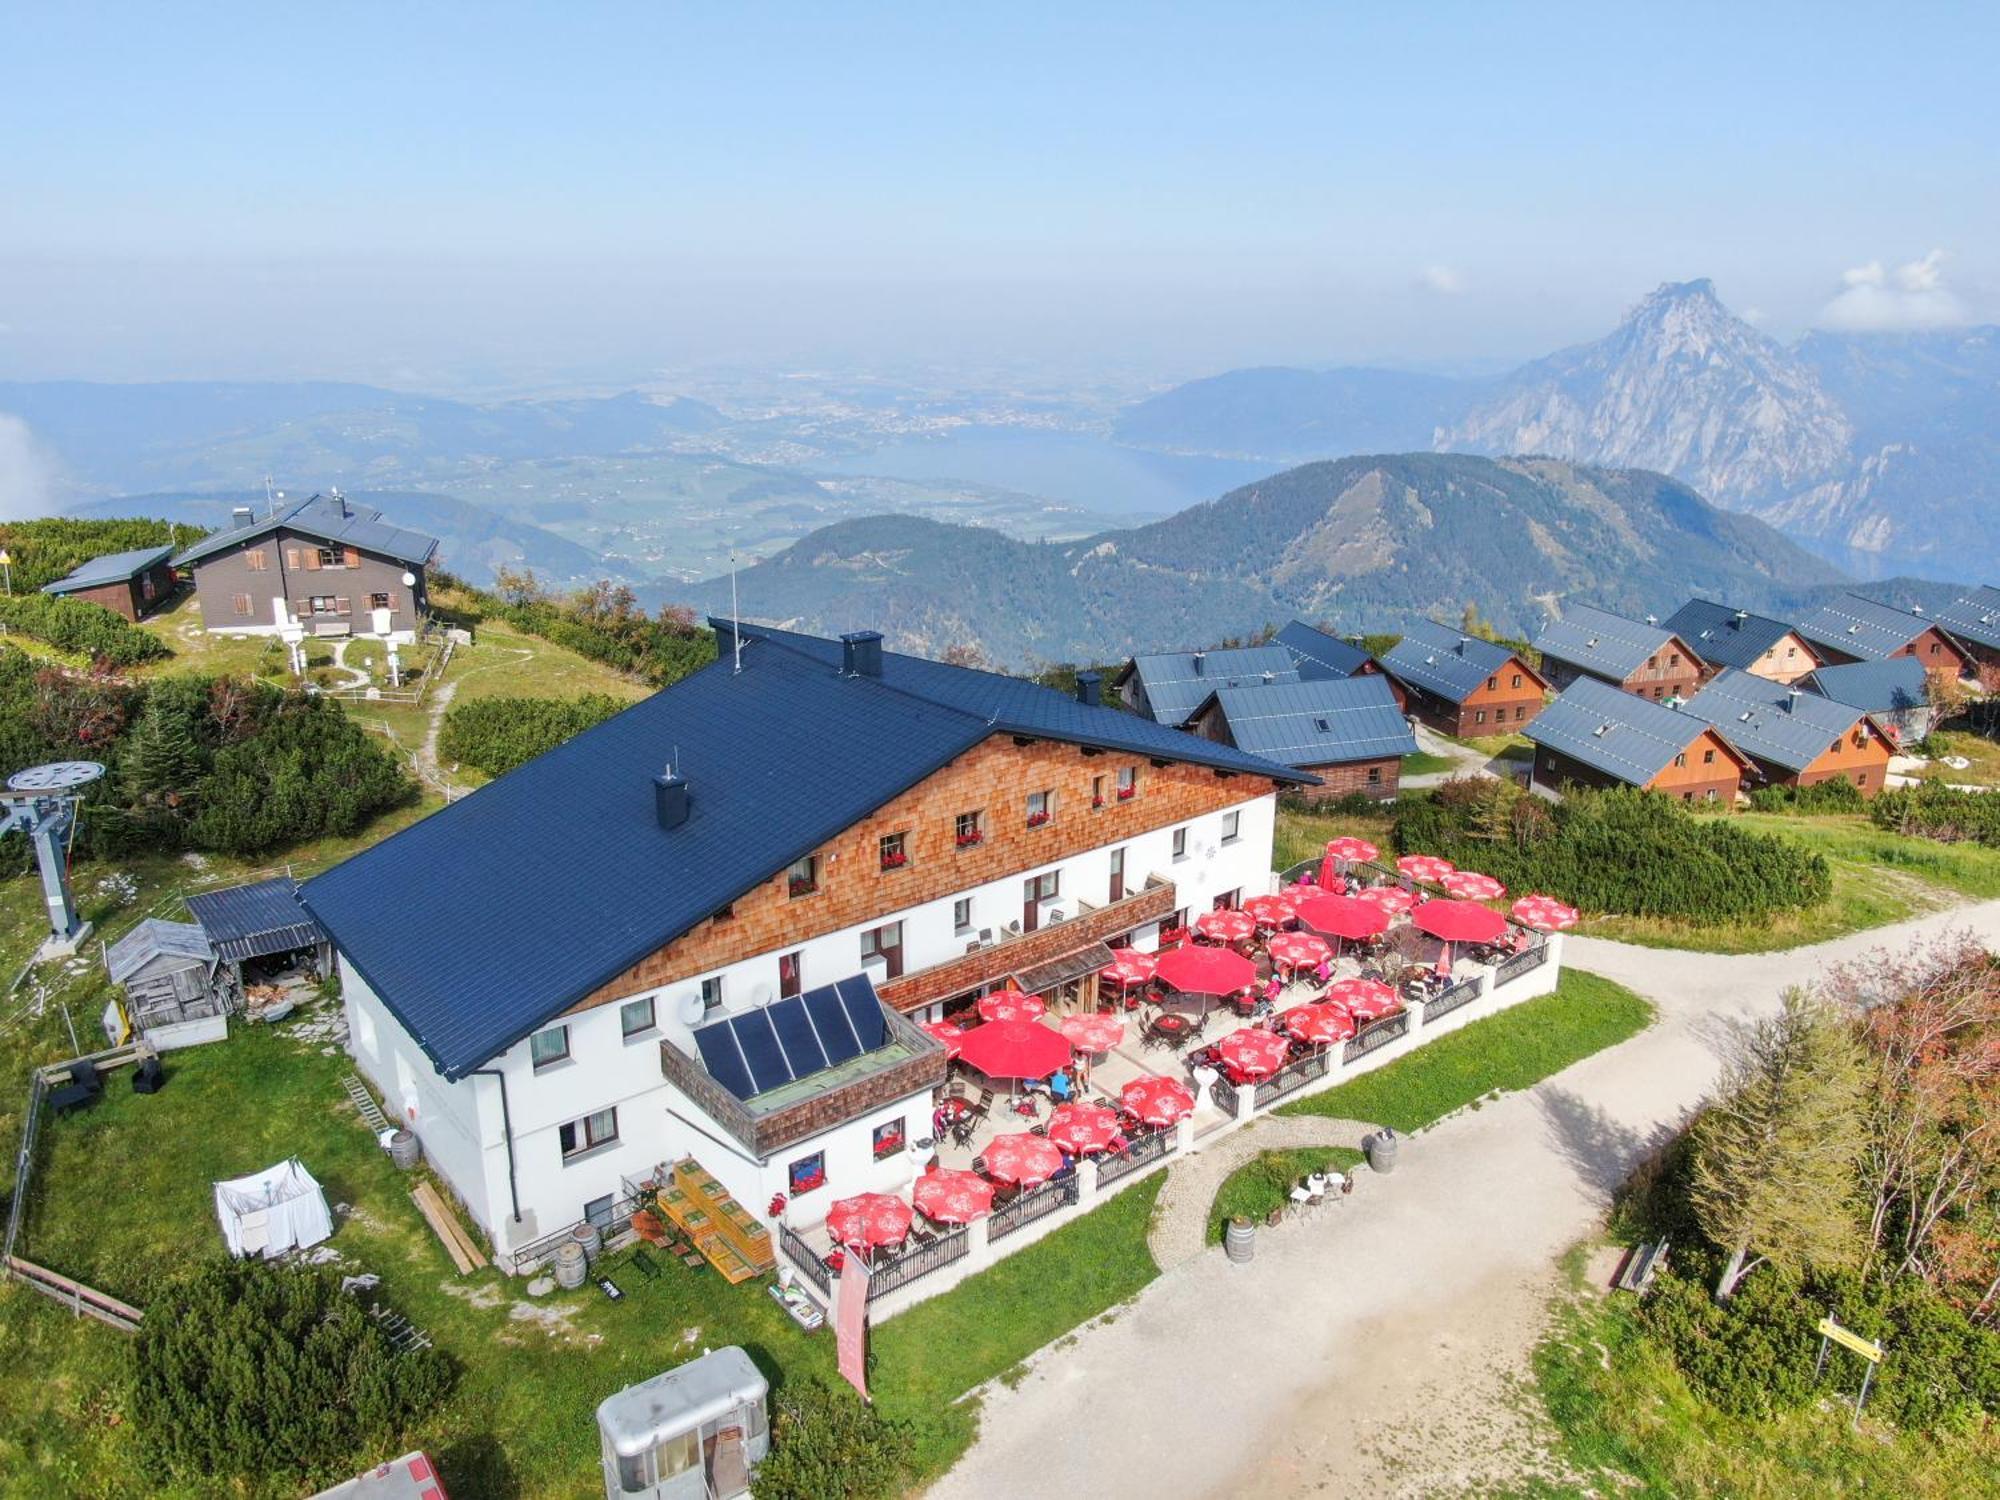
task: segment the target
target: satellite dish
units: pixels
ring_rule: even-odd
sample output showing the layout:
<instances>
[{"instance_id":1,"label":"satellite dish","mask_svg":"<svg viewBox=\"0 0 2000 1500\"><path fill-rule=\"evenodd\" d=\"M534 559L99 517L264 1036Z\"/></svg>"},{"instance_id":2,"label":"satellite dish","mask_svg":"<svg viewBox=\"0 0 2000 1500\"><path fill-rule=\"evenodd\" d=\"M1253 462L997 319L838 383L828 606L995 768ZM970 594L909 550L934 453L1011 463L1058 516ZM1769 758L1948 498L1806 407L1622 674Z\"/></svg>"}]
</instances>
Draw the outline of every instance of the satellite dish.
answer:
<instances>
[{"instance_id":1,"label":"satellite dish","mask_svg":"<svg viewBox=\"0 0 2000 1500\"><path fill-rule=\"evenodd\" d=\"M690 1027L697 1025L702 1021L706 1013L706 1007L700 992L691 991L682 995L677 1002L677 1013L682 1023Z\"/></svg>"},{"instance_id":2,"label":"satellite dish","mask_svg":"<svg viewBox=\"0 0 2000 1500\"><path fill-rule=\"evenodd\" d=\"M752 1003L757 1006L766 1006L774 999L774 988L769 982L755 984L752 991Z\"/></svg>"},{"instance_id":3,"label":"satellite dish","mask_svg":"<svg viewBox=\"0 0 2000 1500\"><path fill-rule=\"evenodd\" d=\"M416 576L412 571L405 571L401 576L401 580L404 586L413 588L417 581Z\"/></svg>"},{"instance_id":4,"label":"satellite dish","mask_svg":"<svg viewBox=\"0 0 2000 1500\"><path fill-rule=\"evenodd\" d=\"M14 774L7 783L10 790L26 792L67 792L103 777L106 769L102 763L78 760L48 763L24 769Z\"/></svg>"}]
</instances>

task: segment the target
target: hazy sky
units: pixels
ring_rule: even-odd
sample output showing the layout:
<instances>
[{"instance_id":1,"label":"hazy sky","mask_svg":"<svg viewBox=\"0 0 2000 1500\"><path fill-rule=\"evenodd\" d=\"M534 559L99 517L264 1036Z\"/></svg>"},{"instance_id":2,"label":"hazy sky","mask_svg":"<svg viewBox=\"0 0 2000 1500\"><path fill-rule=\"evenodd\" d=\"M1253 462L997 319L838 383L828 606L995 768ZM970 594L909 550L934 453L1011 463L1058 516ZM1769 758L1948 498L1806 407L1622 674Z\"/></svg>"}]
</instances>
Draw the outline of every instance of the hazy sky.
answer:
<instances>
[{"instance_id":1,"label":"hazy sky","mask_svg":"<svg viewBox=\"0 0 2000 1500\"><path fill-rule=\"evenodd\" d=\"M1010 362L1179 376L1247 362L1512 358L1597 334L1656 282L1710 274L1726 300L1787 338L1817 320L1876 326L2000 318L1999 7L1974 6L1609 5L540 5L110 6L13 0L0 44L0 378L329 375L432 387L491 378L613 379L710 362Z\"/></svg>"}]
</instances>

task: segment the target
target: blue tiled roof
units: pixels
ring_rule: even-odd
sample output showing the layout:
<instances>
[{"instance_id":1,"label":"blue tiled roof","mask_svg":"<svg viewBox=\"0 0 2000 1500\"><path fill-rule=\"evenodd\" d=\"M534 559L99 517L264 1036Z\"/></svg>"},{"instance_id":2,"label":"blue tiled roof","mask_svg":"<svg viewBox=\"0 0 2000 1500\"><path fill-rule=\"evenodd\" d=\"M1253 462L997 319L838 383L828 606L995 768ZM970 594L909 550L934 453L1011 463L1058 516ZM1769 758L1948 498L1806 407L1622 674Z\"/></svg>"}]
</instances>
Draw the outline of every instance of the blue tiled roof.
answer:
<instances>
[{"instance_id":1,"label":"blue tiled roof","mask_svg":"<svg viewBox=\"0 0 2000 1500\"><path fill-rule=\"evenodd\" d=\"M335 545L350 546L414 566L427 565L439 544L434 538L383 522L380 511L328 498L313 496L285 505L273 513L234 528L211 534L174 558L177 566L188 566L269 533L280 527Z\"/></svg>"},{"instance_id":2,"label":"blue tiled roof","mask_svg":"<svg viewBox=\"0 0 2000 1500\"><path fill-rule=\"evenodd\" d=\"M1302 621L1293 620L1279 631L1275 639L1291 656L1301 681L1352 677L1368 665L1371 659L1366 651Z\"/></svg>"},{"instance_id":3,"label":"blue tiled roof","mask_svg":"<svg viewBox=\"0 0 2000 1500\"><path fill-rule=\"evenodd\" d=\"M1404 684L1427 691L1452 703L1461 703L1491 677L1510 669L1516 658L1510 648L1464 635L1457 630L1421 620L1407 628L1398 644L1380 659L1384 671Z\"/></svg>"},{"instance_id":4,"label":"blue tiled roof","mask_svg":"<svg viewBox=\"0 0 2000 1500\"><path fill-rule=\"evenodd\" d=\"M881 678L840 675L840 642L746 626L740 674L723 658L306 883L300 897L365 980L449 1079L464 1075L994 733L1033 735L1292 781L1309 780L1290 769L1111 708L1091 707L1030 682L885 652ZM674 758L689 784L690 816L679 828L658 828L652 779Z\"/></svg>"},{"instance_id":5,"label":"blue tiled roof","mask_svg":"<svg viewBox=\"0 0 2000 1500\"><path fill-rule=\"evenodd\" d=\"M1418 750L1414 737L1385 676L1373 675L1221 690L1213 695L1228 725L1231 741L1239 748L1297 768L1408 755Z\"/></svg>"},{"instance_id":6,"label":"blue tiled roof","mask_svg":"<svg viewBox=\"0 0 2000 1500\"><path fill-rule=\"evenodd\" d=\"M1988 585L1958 599L1937 613L1936 622L1956 638L2000 651L2000 590Z\"/></svg>"},{"instance_id":7,"label":"blue tiled roof","mask_svg":"<svg viewBox=\"0 0 2000 1500\"><path fill-rule=\"evenodd\" d=\"M1802 617L1797 624L1798 633L1813 645L1865 660L1884 658L1901 649L1934 623L1927 618L1851 594L1844 594Z\"/></svg>"},{"instance_id":8,"label":"blue tiled roof","mask_svg":"<svg viewBox=\"0 0 2000 1500\"><path fill-rule=\"evenodd\" d=\"M1259 685L1265 681L1296 682L1302 674L1285 647L1273 644L1264 646L1153 654L1135 657L1130 670L1138 676L1153 717L1162 725L1177 726L1188 720L1211 693L1221 688Z\"/></svg>"},{"instance_id":9,"label":"blue tiled roof","mask_svg":"<svg viewBox=\"0 0 2000 1500\"><path fill-rule=\"evenodd\" d=\"M1522 730L1535 743L1629 785L1644 787L1709 727L1679 711L1628 692L1592 677L1581 677L1572 682Z\"/></svg>"},{"instance_id":10,"label":"blue tiled roof","mask_svg":"<svg viewBox=\"0 0 2000 1500\"><path fill-rule=\"evenodd\" d=\"M1911 657L1895 657L1878 660L1822 667L1802 678L1800 685L1837 702L1872 713L1888 714L1921 707L1926 703L1927 673L1921 661Z\"/></svg>"},{"instance_id":11,"label":"blue tiled roof","mask_svg":"<svg viewBox=\"0 0 2000 1500\"><path fill-rule=\"evenodd\" d=\"M1657 623L1648 624L1585 605L1567 604L1563 617L1552 622L1533 643L1544 656L1619 683L1645 666L1649 660L1674 650L1675 632Z\"/></svg>"},{"instance_id":12,"label":"blue tiled roof","mask_svg":"<svg viewBox=\"0 0 2000 1500\"><path fill-rule=\"evenodd\" d=\"M125 582L167 560L174 551L170 544L107 554L86 561L66 577L43 585L42 593L63 594L113 583Z\"/></svg>"},{"instance_id":13,"label":"blue tiled roof","mask_svg":"<svg viewBox=\"0 0 2000 1500\"><path fill-rule=\"evenodd\" d=\"M1787 685L1729 668L1689 699L1680 712L1705 720L1747 756L1794 771L1802 771L1865 716L1859 709L1807 691L1793 692Z\"/></svg>"},{"instance_id":14,"label":"blue tiled roof","mask_svg":"<svg viewBox=\"0 0 2000 1500\"><path fill-rule=\"evenodd\" d=\"M1728 605L1704 599L1691 599L1664 622L1665 627L1681 637L1709 665L1747 669L1794 628L1783 621L1738 610Z\"/></svg>"},{"instance_id":15,"label":"blue tiled roof","mask_svg":"<svg viewBox=\"0 0 2000 1500\"><path fill-rule=\"evenodd\" d=\"M189 896L185 904L221 957L235 961L286 953L322 942L326 936L299 905L294 883L284 876Z\"/></svg>"}]
</instances>

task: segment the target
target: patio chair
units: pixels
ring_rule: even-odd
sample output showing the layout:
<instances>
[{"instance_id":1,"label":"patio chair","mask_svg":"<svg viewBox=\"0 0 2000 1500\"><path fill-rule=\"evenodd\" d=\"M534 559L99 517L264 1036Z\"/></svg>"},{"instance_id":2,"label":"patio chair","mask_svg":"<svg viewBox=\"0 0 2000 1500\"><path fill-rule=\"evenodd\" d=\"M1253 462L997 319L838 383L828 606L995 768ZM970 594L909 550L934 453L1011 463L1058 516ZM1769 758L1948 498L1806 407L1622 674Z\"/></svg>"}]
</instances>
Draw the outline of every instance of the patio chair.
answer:
<instances>
[{"instance_id":1,"label":"patio chair","mask_svg":"<svg viewBox=\"0 0 2000 1500\"><path fill-rule=\"evenodd\" d=\"M994 1090L988 1088L982 1089L974 1107L976 1113L983 1116L990 1114L995 1098Z\"/></svg>"}]
</instances>

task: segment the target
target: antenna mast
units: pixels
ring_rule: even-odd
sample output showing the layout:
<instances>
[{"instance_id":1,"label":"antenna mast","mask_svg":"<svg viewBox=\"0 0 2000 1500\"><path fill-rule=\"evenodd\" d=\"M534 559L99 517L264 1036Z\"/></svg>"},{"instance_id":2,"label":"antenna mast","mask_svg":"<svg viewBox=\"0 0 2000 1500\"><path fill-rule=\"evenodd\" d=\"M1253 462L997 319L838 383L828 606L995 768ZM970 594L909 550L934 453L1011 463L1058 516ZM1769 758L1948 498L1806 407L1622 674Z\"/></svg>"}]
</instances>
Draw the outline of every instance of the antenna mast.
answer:
<instances>
[{"instance_id":1,"label":"antenna mast","mask_svg":"<svg viewBox=\"0 0 2000 1500\"><path fill-rule=\"evenodd\" d=\"M736 569L736 555L732 548L730 561L732 643L733 664L732 675L741 675L741 647L740 614L738 605Z\"/></svg>"}]
</instances>

